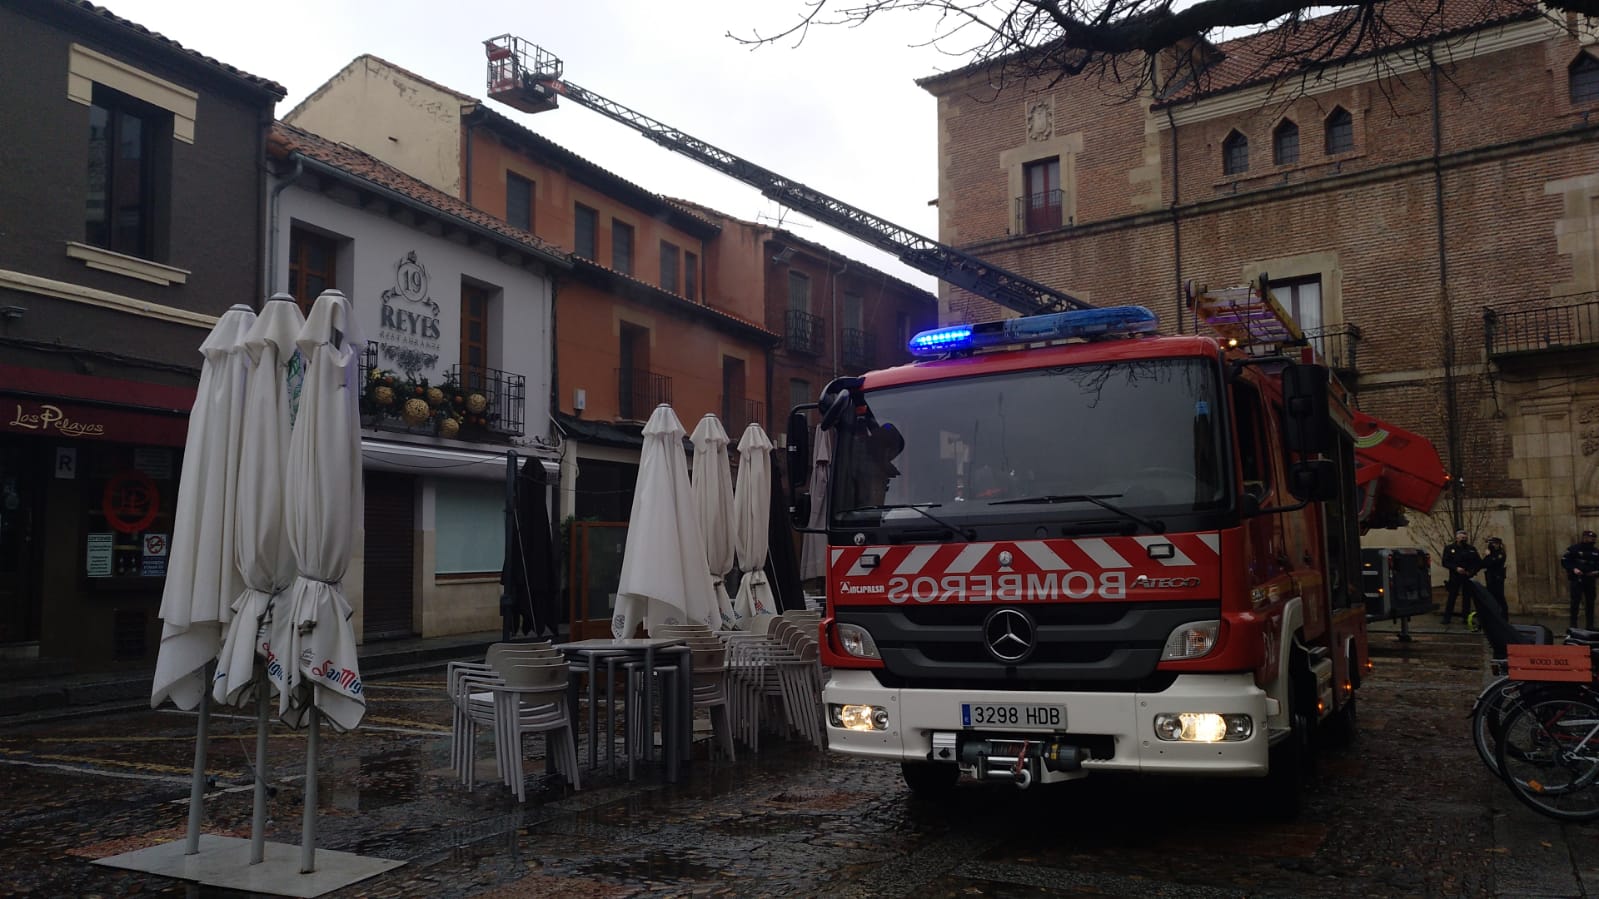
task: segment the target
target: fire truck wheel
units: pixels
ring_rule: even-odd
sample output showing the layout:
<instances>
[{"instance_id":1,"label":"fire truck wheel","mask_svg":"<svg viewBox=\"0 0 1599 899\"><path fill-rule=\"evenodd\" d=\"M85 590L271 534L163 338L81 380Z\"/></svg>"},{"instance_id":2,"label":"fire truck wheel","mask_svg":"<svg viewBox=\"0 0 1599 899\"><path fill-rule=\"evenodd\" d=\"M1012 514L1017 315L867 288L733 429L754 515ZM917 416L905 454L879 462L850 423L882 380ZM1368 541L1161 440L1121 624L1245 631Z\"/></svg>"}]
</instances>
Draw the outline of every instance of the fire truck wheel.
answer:
<instances>
[{"instance_id":1,"label":"fire truck wheel","mask_svg":"<svg viewBox=\"0 0 1599 899\"><path fill-rule=\"evenodd\" d=\"M960 779L960 768L954 764L927 762L902 762L902 776L915 797L929 799L945 797L952 793Z\"/></svg>"},{"instance_id":2,"label":"fire truck wheel","mask_svg":"<svg viewBox=\"0 0 1599 899\"><path fill-rule=\"evenodd\" d=\"M1314 692L1307 660L1302 652L1296 650L1291 657L1290 668L1291 684L1288 692L1291 733L1270 750L1268 773L1262 783L1264 803L1270 815L1283 820L1293 819L1301 811L1306 784L1314 769Z\"/></svg>"}]
</instances>

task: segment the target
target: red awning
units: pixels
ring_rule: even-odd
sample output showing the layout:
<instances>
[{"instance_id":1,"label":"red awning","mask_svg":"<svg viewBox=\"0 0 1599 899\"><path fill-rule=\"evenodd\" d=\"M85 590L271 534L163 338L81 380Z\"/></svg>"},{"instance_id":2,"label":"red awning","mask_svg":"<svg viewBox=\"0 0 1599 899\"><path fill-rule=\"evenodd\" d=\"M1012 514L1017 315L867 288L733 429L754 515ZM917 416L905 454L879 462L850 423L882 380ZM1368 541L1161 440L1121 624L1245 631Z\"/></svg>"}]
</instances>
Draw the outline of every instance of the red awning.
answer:
<instances>
[{"instance_id":1,"label":"red awning","mask_svg":"<svg viewBox=\"0 0 1599 899\"><path fill-rule=\"evenodd\" d=\"M1365 413L1353 411L1357 461L1356 482L1362 494L1362 519L1378 527L1393 526L1386 521L1404 509L1427 512L1432 509L1447 483L1447 475L1437 450L1426 438Z\"/></svg>"},{"instance_id":2,"label":"red awning","mask_svg":"<svg viewBox=\"0 0 1599 899\"><path fill-rule=\"evenodd\" d=\"M0 364L0 433L70 440L88 440L183 447L186 439L188 417L196 396L197 389L36 369Z\"/></svg>"}]
</instances>

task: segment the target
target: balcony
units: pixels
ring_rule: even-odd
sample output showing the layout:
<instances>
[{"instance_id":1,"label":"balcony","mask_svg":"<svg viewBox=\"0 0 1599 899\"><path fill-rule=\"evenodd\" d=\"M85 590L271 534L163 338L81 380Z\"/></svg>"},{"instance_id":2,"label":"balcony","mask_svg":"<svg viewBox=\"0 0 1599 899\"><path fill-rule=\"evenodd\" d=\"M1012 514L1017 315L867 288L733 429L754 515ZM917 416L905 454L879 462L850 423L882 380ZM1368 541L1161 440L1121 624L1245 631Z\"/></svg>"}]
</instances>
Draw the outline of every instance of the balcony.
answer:
<instances>
[{"instance_id":1,"label":"balcony","mask_svg":"<svg viewBox=\"0 0 1599 899\"><path fill-rule=\"evenodd\" d=\"M1023 234L1031 234L1060 228L1071 223L1063 218L1063 192L1057 189L1016 198L1017 220L1022 224Z\"/></svg>"},{"instance_id":2,"label":"balcony","mask_svg":"<svg viewBox=\"0 0 1599 899\"><path fill-rule=\"evenodd\" d=\"M1556 304L1526 308L1486 308L1483 313L1486 350L1490 358L1589 348L1599 344L1599 292L1562 297L1547 301Z\"/></svg>"},{"instance_id":3,"label":"balcony","mask_svg":"<svg viewBox=\"0 0 1599 899\"><path fill-rule=\"evenodd\" d=\"M858 329L846 328L841 331L841 364L846 371L853 373L863 373L875 367L875 343L868 332Z\"/></svg>"},{"instance_id":4,"label":"balcony","mask_svg":"<svg viewBox=\"0 0 1599 899\"><path fill-rule=\"evenodd\" d=\"M1357 358L1357 346L1363 334L1358 326L1347 323L1303 330L1308 342L1327 365L1342 376L1349 377L1358 373Z\"/></svg>"},{"instance_id":5,"label":"balcony","mask_svg":"<svg viewBox=\"0 0 1599 899\"><path fill-rule=\"evenodd\" d=\"M359 378L362 386L359 405L362 427L466 440L501 442L524 433L526 385L525 376L490 368L465 369L457 363L438 381L379 366L379 345L369 344L361 357Z\"/></svg>"},{"instance_id":6,"label":"balcony","mask_svg":"<svg viewBox=\"0 0 1599 899\"><path fill-rule=\"evenodd\" d=\"M764 403L759 401L736 396L732 397L722 396L719 402L721 420L734 448L743 432L750 423L760 424L764 428L766 424L764 417Z\"/></svg>"},{"instance_id":7,"label":"balcony","mask_svg":"<svg viewBox=\"0 0 1599 899\"><path fill-rule=\"evenodd\" d=\"M820 317L799 309L788 309L786 315L785 347L790 351L813 356L820 356L824 348L824 320Z\"/></svg>"},{"instance_id":8,"label":"balcony","mask_svg":"<svg viewBox=\"0 0 1599 899\"><path fill-rule=\"evenodd\" d=\"M624 420L641 421L647 419L657 405L672 402L672 380L669 376L641 369L617 368L615 372L619 389L618 396L618 416Z\"/></svg>"}]
</instances>

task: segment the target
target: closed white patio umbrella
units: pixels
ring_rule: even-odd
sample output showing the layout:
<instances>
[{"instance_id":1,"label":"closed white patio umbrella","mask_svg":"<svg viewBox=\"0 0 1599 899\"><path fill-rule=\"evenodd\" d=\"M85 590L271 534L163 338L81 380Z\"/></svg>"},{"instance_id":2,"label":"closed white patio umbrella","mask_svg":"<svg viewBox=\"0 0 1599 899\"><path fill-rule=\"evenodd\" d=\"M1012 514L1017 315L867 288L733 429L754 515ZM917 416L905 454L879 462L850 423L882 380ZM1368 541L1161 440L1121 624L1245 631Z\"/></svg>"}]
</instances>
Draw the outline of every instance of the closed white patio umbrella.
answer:
<instances>
[{"instance_id":1,"label":"closed white patio umbrella","mask_svg":"<svg viewBox=\"0 0 1599 899\"><path fill-rule=\"evenodd\" d=\"M169 698L181 709L196 709L207 689L205 667L216 658L234 601L242 587L233 547L233 520L248 361L243 351L243 338L257 317L249 306L235 305L222 316L200 348L204 358L196 400L190 416L160 615L164 625L151 692L152 709Z\"/></svg>"},{"instance_id":2,"label":"closed white patio umbrella","mask_svg":"<svg viewBox=\"0 0 1599 899\"><path fill-rule=\"evenodd\" d=\"M662 624L702 623L715 628L717 615L712 598L712 586L690 484L687 460L683 445L684 429L670 406L663 403L656 408L642 431L644 442L628 528L612 628L614 638L630 638L641 621L651 634Z\"/></svg>"},{"instance_id":3,"label":"closed white patio umbrella","mask_svg":"<svg viewBox=\"0 0 1599 899\"><path fill-rule=\"evenodd\" d=\"M302 874L314 870L316 775L319 722L324 715L340 731L356 728L365 712L365 701L352 622L353 612L343 593L342 582L362 531L363 498L358 399L360 391L359 364L364 344L348 300L339 291L329 290L320 294L295 342L305 362L305 377L289 445L284 516L298 572L287 596L288 609L275 609L269 635L273 650L288 670L286 689L279 705L286 723L307 727L307 766L302 831Z\"/></svg>"},{"instance_id":4,"label":"closed white patio umbrella","mask_svg":"<svg viewBox=\"0 0 1599 899\"><path fill-rule=\"evenodd\" d=\"M701 420L690 438L694 447L691 486L702 535L715 605L723 628L734 627L734 609L723 579L736 562L732 525L733 483L727 448L730 441L719 419L714 414L706 414Z\"/></svg>"},{"instance_id":5,"label":"closed white patio umbrella","mask_svg":"<svg viewBox=\"0 0 1599 899\"><path fill-rule=\"evenodd\" d=\"M778 606L767 579L765 568L769 547L769 521L771 498L771 452L774 445L758 423L750 423L738 443L740 461L734 496L734 528L737 564L743 574L734 603L735 613L741 620L741 627L751 630L751 618L778 614Z\"/></svg>"},{"instance_id":6,"label":"closed white patio umbrella","mask_svg":"<svg viewBox=\"0 0 1599 899\"><path fill-rule=\"evenodd\" d=\"M255 676L257 630L271 600L288 589L297 571L284 520L285 481L291 430L291 382L299 368L295 342L305 320L296 302L286 294L276 294L267 304L242 341L250 365L239 459L234 549L244 588L232 604L234 618L227 631L212 687L213 699L227 705L242 705Z\"/></svg>"}]
</instances>

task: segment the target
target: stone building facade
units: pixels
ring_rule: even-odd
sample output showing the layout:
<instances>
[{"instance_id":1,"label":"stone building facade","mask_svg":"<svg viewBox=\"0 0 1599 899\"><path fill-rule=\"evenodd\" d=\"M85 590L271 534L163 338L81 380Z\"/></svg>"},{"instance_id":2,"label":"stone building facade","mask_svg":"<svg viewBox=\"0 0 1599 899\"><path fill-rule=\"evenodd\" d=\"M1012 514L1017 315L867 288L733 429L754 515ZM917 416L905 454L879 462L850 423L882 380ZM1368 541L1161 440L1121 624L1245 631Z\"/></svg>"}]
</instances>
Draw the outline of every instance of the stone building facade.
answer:
<instances>
[{"instance_id":1,"label":"stone building facade","mask_svg":"<svg viewBox=\"0 0 1599 899\"><path fill-rule=\"evenodd\" d=\"M1183 285L1230 286L1264 273L1366 411L1422 432L1435 442L1457 481L1432 517L1415 516L1407 531L1368 533L1368 545L1437 545L1459 520L1480 546L1490 534L1503 537L1511 554L1512 606L1565 608L1558 555L1583 527L1599 525L1599 355L1599 217L1599 62L1588 22L1512 13L1490 22L1449 19L1481 11L1474 4L1428 21L1428 39L1304 78L1256 79L1278 34L1264 34L1201 49L1208 62L1199 77L1156 96L1129 98L1088 75L1046 84L994 83L989 70L972 68L923 79L922 86L938 98L940 239L1099 305L1138 303L1155 309L1167 331L1193 331ZM1005 314L978 297L945 286L940 297L941 321L975 320Z\"/></svg>"}]
</instances>

